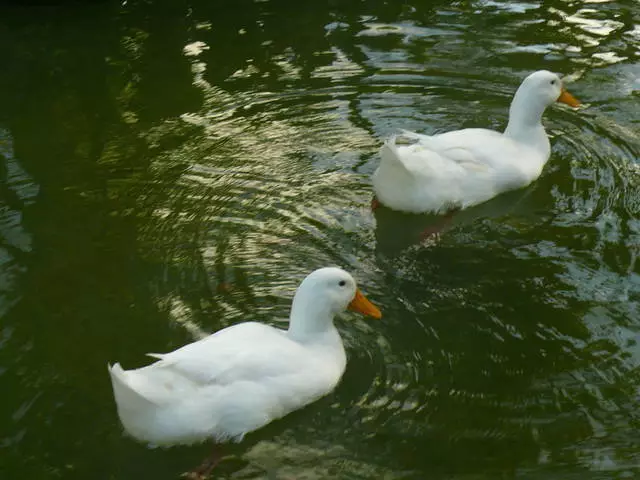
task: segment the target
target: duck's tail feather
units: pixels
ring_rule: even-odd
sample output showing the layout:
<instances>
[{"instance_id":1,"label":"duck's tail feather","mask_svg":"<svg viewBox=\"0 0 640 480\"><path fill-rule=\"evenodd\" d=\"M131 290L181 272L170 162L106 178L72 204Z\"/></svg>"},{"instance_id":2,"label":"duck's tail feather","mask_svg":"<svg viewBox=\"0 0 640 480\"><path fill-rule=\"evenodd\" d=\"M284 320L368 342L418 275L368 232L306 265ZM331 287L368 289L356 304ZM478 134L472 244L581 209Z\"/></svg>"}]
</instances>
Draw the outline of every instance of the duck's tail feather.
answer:
<instances>
[{"instance_id":1,"label":"duck's tail feather","mask_svg":"<svg viewBox=\"0 0 640 480\"><path fill-rule=\"evenodd\" d=\"M118 362L112 366L108 364L108 369L111 377L115 399L119 410L125 409L131 411L147 410L155 406L156 404L134 388L127 378L127 374L122 368Z\"/></svg>"},{"instance_id":2,"label":"duck's tail feather","mask_svg":"<svg viewBox=\"0 0 640 480\"><path fill-rule=\"evenodd\" d=\"M396 142L398 135L394 135L387 139L384 143L380 151L381 155L381 160L384 164L384 162L402 167L403 169L407 169L407 167L400 156L398 150L398 146Z\"/></svg>"}]
</instances>

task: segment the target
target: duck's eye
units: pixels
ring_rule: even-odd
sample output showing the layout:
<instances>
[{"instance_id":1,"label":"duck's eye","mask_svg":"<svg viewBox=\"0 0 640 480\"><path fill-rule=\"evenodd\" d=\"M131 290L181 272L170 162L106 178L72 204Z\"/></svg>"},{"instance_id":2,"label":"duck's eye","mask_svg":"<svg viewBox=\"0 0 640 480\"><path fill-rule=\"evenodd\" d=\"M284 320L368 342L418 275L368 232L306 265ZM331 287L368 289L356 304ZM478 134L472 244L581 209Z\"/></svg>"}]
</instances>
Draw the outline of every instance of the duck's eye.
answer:
<instances>
[{"instance_id":1,"label":"duck's eye","mask_svg":"<svg viewBox=\"0 0 640 480\"><path fill-rule=\"evenodd\" d=\"M341 280L339 283L339 287L340 285L341 287L346 285L346 281L345 280Z\"/></svg>"},{"instance_id":2,"label":"duck's eye","mask_svg":"<svg viewBox=\"0 0 640 480\"><path fill-rule=\"evenodd\" d=\"M552 85L556 85L557 81L554 79L550 81L551 86Z\"/></svg>"}]
</instances>

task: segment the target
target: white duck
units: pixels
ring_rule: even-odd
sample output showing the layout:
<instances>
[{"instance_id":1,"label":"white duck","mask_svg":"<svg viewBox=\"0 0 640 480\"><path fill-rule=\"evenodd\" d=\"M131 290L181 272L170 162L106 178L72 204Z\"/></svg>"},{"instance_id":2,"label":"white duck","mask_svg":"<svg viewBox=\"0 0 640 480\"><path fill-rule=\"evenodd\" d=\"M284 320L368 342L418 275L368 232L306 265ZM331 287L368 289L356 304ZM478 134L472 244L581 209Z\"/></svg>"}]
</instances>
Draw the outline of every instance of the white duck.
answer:
<instances>
[{"instance_id":1,"label":"white duck","mask_svg":"<svg viewBox=\"0 0 640 480\"><path fill-rule=\"evenodd\" d=\"M161 445L189 444L210 439L216 442L241 441L244 435L312 402L329 393L336 387L346 367L346 355L341 338L333 323L334 316L348 308L381 319L381 312L362 295L350 274L338 268L322 268L309 274L299 287L293 300L288 331L254 322L240 323L217 332L205 338L166 354L148 354L159 361L145 367L125 372L118 363L109 367L118 414L126 431L137 440ZM216 456L191 473L192 478L204 478L220 459Z\"/></svg>"},{"instance_id":2,"label":"white duck","mask_svg":"<svg viewBox=\"0 0 640 480\"><path fill-rule=\"evenodd\" d=\"M385 142L381 150L381 162L373 177L374 191L379 202L395 210L417 213L426 212L441 213L454 209L461 209L484 202L505 191L525 187L538 178L550 155L550 143L541 122L543 113L548 106L557 101L576 107L581 104L564 89L560 78L554 73L542 70L533 73L526 77L516 92L510 107L508 124L504 133L478 128L469 128L431 136L405 131L398 137L410 141L410 145L399 145L396 135Z\"/></svg>"}]
</instances>

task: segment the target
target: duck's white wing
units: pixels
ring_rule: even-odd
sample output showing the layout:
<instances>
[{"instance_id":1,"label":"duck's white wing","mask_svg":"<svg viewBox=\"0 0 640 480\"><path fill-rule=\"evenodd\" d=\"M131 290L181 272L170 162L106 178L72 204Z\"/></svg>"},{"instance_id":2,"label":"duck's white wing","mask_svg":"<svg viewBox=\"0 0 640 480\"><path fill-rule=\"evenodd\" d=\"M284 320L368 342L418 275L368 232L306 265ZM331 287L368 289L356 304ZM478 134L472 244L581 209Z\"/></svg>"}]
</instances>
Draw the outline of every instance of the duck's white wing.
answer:
<instances>
[{"instance_id":1,"label":"duck's white wing","mask_svg":"<svg viewBox=\"0 0 640 480\"><path fill-rule=\"evenodd\" d=\"M465 129L432 136L406 132L387 141L381 150L381 163L373 178L375 192L382 203L399 210L415 212L440 212L455 208L463 208L486 201L503 191L524 186L539 174L540 163L528 161L534 153L527 147L518 147L514 141L497 132L484 129Z\"/></svg>"},{"instance_id":2,"label":"duck's white wing","mask_svg":"<svg viewBox=\"0 0 640 480\"><path fill-rule=\"evenodd\" d=\"M402 136L415 141L414 145L405 148L417 151L427 151L435 154L443 160L452 162L470 173L475 172L487 172L503 163L505 159L512 159L519 153L517 147L512 140L495 131L477 128L470 128L431 136L418 134L413 132L403 131ZM429 155L424 153L423 158L428 161Z\"/></svg>"},{"instance_id":3,"label":"duck's white wing","mask_svg":"<svg viewBox=\"0 0 640 480\"><path fill-rule=\"evenodd\" d=\"M160 361L136 370L123 371L118 364L110 368L120 418L129 432L137 438L161 444L188 443L210 437L218 440L241 439L244 434L307 404L328 393L335 387L344 369L344 357L318 354L314 349L290 340L283 331L258 323L243 323L223 330L206 338L166 354L151 354Z\"/></svg>"},{"instance_id":4,"label":"duck's white wing","mask_svg":"<svg viewBox=\"0 0 640 480\"><path fill-rule=\"evenodd\" d=\"M181 376L197 384L204 385L216 384L225 385L235 382L256 380L270 376L286 375L303 370L312 359L300 344L290 340L283 331L260 323L248 322L229 327L198 341L166 354L148 354L160 360L145 369L150 374L154 371L161 375L170 372Z\"/></svg>"}]
</instances>

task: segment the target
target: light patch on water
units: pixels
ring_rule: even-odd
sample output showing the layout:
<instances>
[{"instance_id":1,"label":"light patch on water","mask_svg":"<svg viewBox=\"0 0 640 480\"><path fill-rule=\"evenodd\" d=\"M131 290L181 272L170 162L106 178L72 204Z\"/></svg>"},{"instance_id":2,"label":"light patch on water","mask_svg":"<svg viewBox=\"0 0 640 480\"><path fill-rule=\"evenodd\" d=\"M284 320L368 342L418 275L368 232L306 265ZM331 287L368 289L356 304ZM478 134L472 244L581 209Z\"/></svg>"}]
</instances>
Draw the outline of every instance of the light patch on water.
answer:
<instances>
[{"instance_id":1,"label":"light patch on water","mask_svg":"<svg viewBox=\"0 0 640 480\"><path fill-rule=\"evenodd\" d=\"M478 4L487 7L494 7L501 10L509 11L515 13L524 13L528 11L540 8L540 4L536 3L528 2L518 2L486 0L481 0Z\"/></svg>"},{"instance_id":2,"label":"light patch on water","mask_svg":"<svg viewBox=\"0 0 640 480\"><path fill-rule=\"evenodd\" d=\"M628 57L623 57L619 56L614 52L605 52L601 53L593 53L592 57L602 61L603 64L614 64L622 62L628 59Z\"/></svg>"},{"instance_id":3,"label":"light patch on water","mask_svg":"<svg viewBox=\"0 0 640 480\"><path fill-rule=\"evenodd\" d=\"M194 42L186 45L183 49L183 53L187 56L196 56L200 55L204 51L209 50L209 46L205 42L199 41Z\"/></svg>"},{"instance_id":4,"label":"light patch on water","mask_svg":"<svg viewBox=\"0 0 640 480\"><path fill-rule=\"evenodd\" d=\"M336 31L344 31L348 29L350 24L346 23L337 21L336 22L332 22L325 25L326 35L330 35L332 33Z\"/></svg>"},{"instance_id":5,"label":"light patch on water","mask_svg":"<svg viewBox=\"0 0 640 480\"><path fill-rule=\"evenodd\" d=\"M409 38L414 37L418 38L431 37L440 37L444 36L457 35L458 33L453 31L442 29L416 25L412 23L382 24L384 23L369 22L362 25L366 28L358 32L356 36L361 37L365 37L369 36L373 37L391 35L401 35Z\"/></svg>"},{"instance_id":6,"label":"light patch on water","mask_svg":"<svg viewBox=\"0 0 640 480\"><path fill-rule=\"evenodd\" d=\"M512 44L501 51L508 53L523 52L530 53L545 54L553 51L558 47L554 44L549 44L521 45L516 45Z\"/></svg>"},{"instance_id":7,"label":"light patch on water","mask_svg":"<svg viewBox=\"0 0 640 480\"><path fill-rule=\"evenodd\" d=\"M331 50L335 58L331 65L317 67L311 74L312 78L329 78L335 82L339 82L349 77L360 75L364 72L363 68L349 59L340 49L333 47Z\"/></svg>"},{"instance_id":8,"label":"light patch on water","mask_svg":"<svg viewBox=\"0 0 640 480\"><path fill-rule=\"evenodd\" d=\"M249 78L261 72L256 66L251 63L247 63L249 64L245 67L237 70L229 77L233 79ZM247 61L250 62L250 60Z\"/></svg>"},{"instance_id":9,"label":"light patch on water","mask_svg":"<svg viewBox=\"0 0 640 480\"><path fill-rule=\"evenodd\" d=\"M581 9L573 15L567 15L564 20L569 23L578 25L585 31L589 33L603 37L607 37L612 33L620 28L624 27L624 23L610 19L589 18L591 14L599 14L598 10L592 9Z\"/></svg>"},{"instance_id":10,"label":"light patch on water","mask_svg":"<svg viewBox=\"0 0 640 480\"><path fill-rule=\"evenodd\" d=\"M204 22L195 23L197 24L195 26L196 30L211 30L212 26L212 23L207 21L203 21Z\"/></svg>"},{"instance_id":11,"label":"light patch on water","mask_svg":"<svg viewBox=\"0 0 640 480\"><path fill-rule=\"evenodd\" d=\"M272 57L274 64L280 67L282 73L278 76L278 81L294 80L298 80L301 78L302 68L294 64L293 60L296 54L290 48L286 48L283 52Z\"/></svg>"},{"instance_id":12,"label":"light patch on water","mask_svg":"<svg viewBox=\"0 0 640 480\"><path fill-rule=\"evenodd\" d=\"M636 24L633 28L634 29L626 31L624 34L632 37L636 39L636 40L640 40L640 24ZM636 54L640 55L640 49L636 50Z\"/></svg>"}]
</instances>

